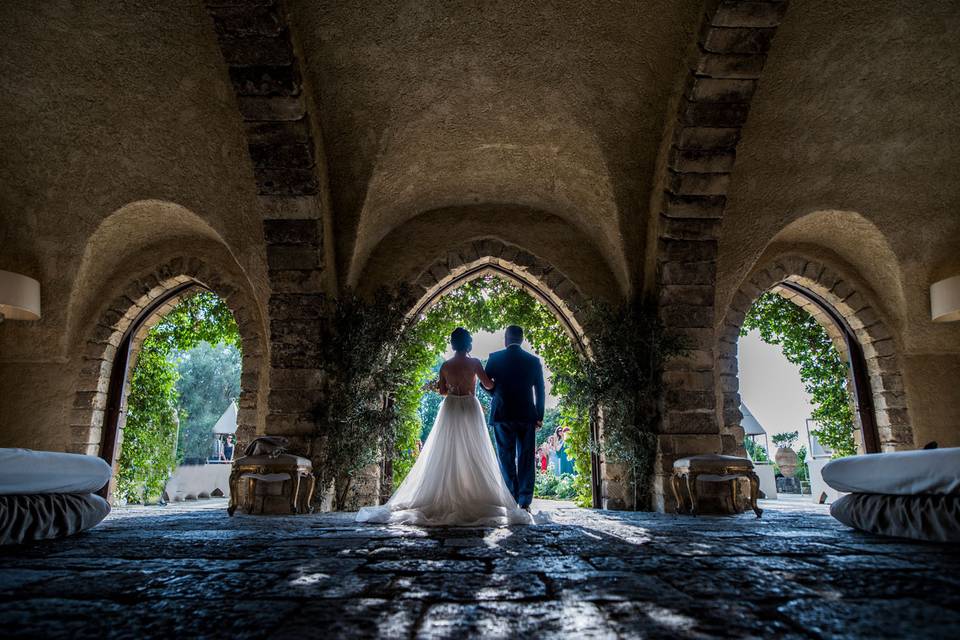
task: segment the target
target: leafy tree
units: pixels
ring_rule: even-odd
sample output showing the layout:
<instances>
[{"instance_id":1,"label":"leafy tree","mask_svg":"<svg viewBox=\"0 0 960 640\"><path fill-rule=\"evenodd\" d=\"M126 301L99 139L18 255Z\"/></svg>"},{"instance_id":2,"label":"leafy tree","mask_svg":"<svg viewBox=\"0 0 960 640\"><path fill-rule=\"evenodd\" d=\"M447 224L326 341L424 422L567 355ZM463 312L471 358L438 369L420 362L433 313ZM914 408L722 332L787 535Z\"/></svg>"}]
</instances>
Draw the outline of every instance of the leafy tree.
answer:
<instances>
[{"instance_id":1,"label":"leafy tree","mask_svg":"<svg viewBox=\"0 0 960 640\"><path fill-rule=\"evenodd\" d=\"M131 375L130 389L127 401L127 418L123 433L117 473L117 496L132 502L144 502L158 499L176 463L175 449L177 441L178 424L185 416L181 413L179 402L187 393L187 388L181 386L182 394L177 391L179 375L173 354L188 351L202 342L240 347L240 337L236 323L226 303L212 292L199 292L183 300L149 331L143 343Z\"/></svg>"},{"instance_id":2,"label":"leafy tree","mask_svg":"<svg viewBox=\"0 0 960 640\"><path fill-rule=\"evenodd\" d=\"M181 416L178 446L178 461L201 459L206 460L211 453L212 428L230 403L239 397L240 389L241 359L239 350L232 344L221 344L214 346L205 341L184 352L177 351L173 355L179 377L177 387Z\"/></svg>"},{"instance_id":3,"label":"leafy tree","mask_svg":"<svg viewBox=\"0 0 960 640\"><path fill-rule=\"evenodd\" d=\"M439 394L432 386L428 384L424 388L421 401L418 407L418 417L421 427L419 438L421 442L425 442L433 426L441 404L443 399ZM439 370L443 363L443 356L438 356L431 371L432 379L437 379L439 376Z\"/></svg>"},{"instance_id":4,"label":"leafy tree","mask_svg":"<svg viewBox=\"0 0 960 640\"><path fill-rule=\"evenodd\" d=\"M425 442L431 432L441 405L443 399L438 392L431 390L424 393L422 401L418 409L418 415L421 425L420 438L421 442Z\"/></svg>"},{"instance_id":5,"label":"leafy tree","mask_svg":"<svg viewBox=\"0 0 960 640\"><path fill-rule=\"evenodd\" d=\"M151 338L164 345L168 353L188 350L203 341L212 345L225 344L240 348L240 334L235 320L227 304L215 294L209 291L200 291L184 299L156 325L150 331Z\"/></svg>"},{"instance_id":6,"label":"leafy tree","mask_svg":"<svg viewBox=\"0 0 960 640\"><path fill-rule=\"evenodd\" d=\"M546 409L542 426L538 430L536 434L536 447L541 446L551 435L555 434L557 427L561 425L561 415L559 410L554 407Z\"/></svg>"},{"instance_id":7,"label":"leafy tree","mask_svg":"<svg viewBox=\"0 0 960 640\"><path fill-rule=\"evenodd\" d=\"M831 339L821 325L803 309L775 293L767 292L759 297L748 312L741 330L741 336L751 329L758 330L764 343L779 345L788 361L799 367L801 379L815 406L811 416L820 427L812 431L819 441L833 450L834 458L857 454L853 434L853 416L847 384L848 367L842 360Z\"/></svg>"},{"instance_id":8,"label":"leafy tree","mask_svg":"<svg viewBox=\"0 0 960 640\"><path fill-rule=\"evenodd\" d=\"M806 460L807 456L807 450L805 445L802 445L797 452L797 464L794 477L799 481L810 481L808 461Z\"/></svg>"}]
</instances>

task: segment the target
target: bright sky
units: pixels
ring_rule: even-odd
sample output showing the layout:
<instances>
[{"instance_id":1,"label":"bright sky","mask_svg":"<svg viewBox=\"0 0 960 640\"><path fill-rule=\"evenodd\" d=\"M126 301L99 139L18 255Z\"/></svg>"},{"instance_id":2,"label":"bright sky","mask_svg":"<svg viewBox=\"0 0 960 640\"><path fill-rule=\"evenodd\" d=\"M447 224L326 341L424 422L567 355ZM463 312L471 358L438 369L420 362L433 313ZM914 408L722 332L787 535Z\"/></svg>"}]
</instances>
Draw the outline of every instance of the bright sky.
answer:
<instances>
[{"instance_id":1,"label":"bright sky","mask_svg":"<svg viewBox=\"0 0 960 640\"><path fill-rule=\"evenodd\" d=\"M478 332L472 334L473 338L473 347L472 356L484 361L489 357L490 353L500 350L504 348L504 339L503 332L492 333L486 332ZM546 381L546 389L547 393L546 402L546 407L550 408L556 406L557 400L551 393L551 387L549 379L550 372L544 364L544 373ZM453 356L453 352L449 347L447 351L444 355L445 359ZM523 346L526 350L530 351L529 344L525 342Z\"/></svg>"},{"instance_id":2,"label":"bright sky","mask_svg":"<svg viewBox=\"0 0 960 640\"><path fill-rule=\"evenodd\" d=\"M800 437L794 447L809 446L805 419L810 417L812 410L809 394L803 388L798 367L790 363L783 355L779 346L766 344L760 339L759 332L753 330L739 340L739 369L740 391L742 400L767 432L772 455L776 451L769 439L776 433L799 431Z\"/></svg>"}]
</instances>

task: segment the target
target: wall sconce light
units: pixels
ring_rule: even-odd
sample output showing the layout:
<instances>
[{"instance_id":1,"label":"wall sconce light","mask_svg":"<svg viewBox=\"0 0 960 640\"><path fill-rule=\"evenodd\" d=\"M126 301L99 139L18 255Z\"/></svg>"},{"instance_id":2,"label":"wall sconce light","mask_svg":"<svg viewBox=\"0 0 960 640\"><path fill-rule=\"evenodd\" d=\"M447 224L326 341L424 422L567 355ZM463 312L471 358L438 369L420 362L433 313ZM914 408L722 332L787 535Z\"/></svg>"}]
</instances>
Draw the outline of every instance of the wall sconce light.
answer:
<instances>
[{"instance_id":1,"label":"wall sconce light","mask_svg":"<svg viewBox=\"0 0 960 640\"><path fill-rule=\"evenodd\" d=\"M40 295L40 283L35 279L15 273L0 270L0 323L4 320L37 320L41 318Z\"/></svg>"},{"instance_id":2,"label":"wall sconce light","mask_svg":"<svg viewBox=\"0 0 960 640\"><path fill-rule=\"evenodd\" d=\"M931 314L933 322L943 322L960 321L960 274L934 283L930 286Z\"/></svg>"}]
</instances>

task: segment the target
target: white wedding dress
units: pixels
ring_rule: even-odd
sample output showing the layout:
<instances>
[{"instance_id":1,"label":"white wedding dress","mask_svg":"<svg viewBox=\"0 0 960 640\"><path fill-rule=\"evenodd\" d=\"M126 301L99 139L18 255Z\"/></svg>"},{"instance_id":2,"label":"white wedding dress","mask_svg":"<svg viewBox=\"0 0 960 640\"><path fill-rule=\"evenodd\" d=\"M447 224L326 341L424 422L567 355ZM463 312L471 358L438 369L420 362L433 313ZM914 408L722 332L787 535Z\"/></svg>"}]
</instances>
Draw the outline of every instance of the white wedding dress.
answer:
<instances>
[{"instance_id":1,"label":"white wedding dress","mask_svg":"<svg viewBox=\"0 0 960 640\"><path fill-rule=\"evenodd\" d=\"M519 508L503 480L480 403L474 395L450 395L443 401L432 429L413 467L404 481L384 506L362 508L355 519L359 522L405 524L424 526L495 526L534 523L531 514Z\"/></svg>"}]
</instances>

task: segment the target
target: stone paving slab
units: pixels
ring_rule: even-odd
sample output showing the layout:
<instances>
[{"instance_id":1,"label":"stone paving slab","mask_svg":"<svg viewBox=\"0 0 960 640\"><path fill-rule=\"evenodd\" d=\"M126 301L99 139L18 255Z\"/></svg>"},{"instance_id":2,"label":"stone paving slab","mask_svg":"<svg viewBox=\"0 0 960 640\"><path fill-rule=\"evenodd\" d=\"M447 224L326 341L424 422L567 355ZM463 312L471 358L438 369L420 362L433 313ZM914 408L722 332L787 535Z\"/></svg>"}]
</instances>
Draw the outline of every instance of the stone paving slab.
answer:
<instances>
[{"instance_id":1,"label":"stone paving slab","mask_svg":"<svg viewBox=\"0 0 960 640\"><path fill-rule=\"evenodd\" d=\"M692 517L569 509L553 511L551 524L499 529L427 529L355 524L350 513L284 517L230 517L213 501L204 507L118 509L98 528L70 539L0 548L0 625L4 638L166 638L170 637L289 638L321 637L458 638L951 638L960 636L960 547L882 538L849 530L818 509L793 510L768 502L764 516Z\"/></svg>"}]
</instances>

